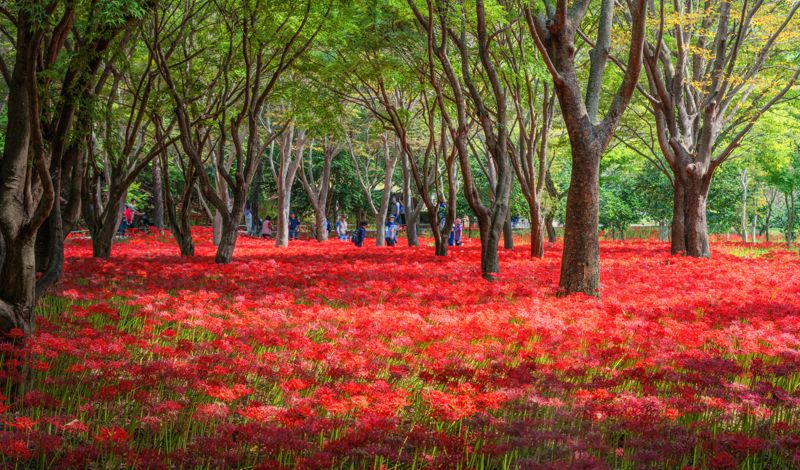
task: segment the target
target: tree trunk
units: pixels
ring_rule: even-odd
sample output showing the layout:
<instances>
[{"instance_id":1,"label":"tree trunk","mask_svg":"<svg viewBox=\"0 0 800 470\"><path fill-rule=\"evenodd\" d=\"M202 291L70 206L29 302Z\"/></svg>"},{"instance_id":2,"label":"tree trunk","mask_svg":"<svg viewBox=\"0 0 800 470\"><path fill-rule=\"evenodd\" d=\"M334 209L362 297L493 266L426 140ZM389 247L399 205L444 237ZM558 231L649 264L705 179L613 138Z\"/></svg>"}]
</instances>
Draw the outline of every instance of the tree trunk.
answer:
<instances>
[{"instance_id":1,"label":"tree trunk","mask_svg":"<svg viewBox=\"0 0 800 470\"><path fill-rule=\"evenodd\" d=\"M284 247L288 246L288 240L290 207L291 201L290 196L290 191L278 195L278 212L276 232L275 239L276 237L276 246L280 247Z\"/></svg>"},{"instance_id":2,"label":"tree trunk","mask_svg":"<svg viewBox=\"0 0 800 470\"><path fill-rule=\"evenodd\" d=\"M381 209L375 217L376 231L376 246L380 247L385 246L385 233L386 209Z\"/></svg>"},{"instance_id":3,"label":"tree trunk","mask_svg":"<svg viewBox=\"0 0 800 470\"><path fill-rule=\"evenodd\" d=\"M594 148L582 145L578 140L570 138L573 162L571 180L567 196L564 245L559 286L563 293L568 294L581 292L593 296L599 295L600 281L599 248L598 228L599 224L599 164L601 152Z\"/></svg>"},{"instance_id":4,"label":"tree trunk","mask_svg":"<svg viewBox=\"0 0 800 470\"><path fill-rule=\"evenodd\" d=\"M159 230L163 230L164 226L164 198L163 191L164 191L161 173L161 167L158 160L154 159L152 163L153 179L153 200L154 212L153 225Z\"/></svg>"},{"instance_id":5,"label":"tree trunk","mask_svg":"<svg viewBox=\"0 0 800 470\"><path fill-rule=\"evenodd\" d=\"M327 227L327 219L324 206L315 212L315 230L316 240L319 242L323 242L328 240L329 233Z\"/></svg>"},{"instance_id":6,"label":"tree trunk","mask_svg":"<svg viewBox=\"0 0 800 470\"><path fill-rule=\"evenodd\" d=\"M99 225L90 224L93 252L93 257L107 259L111 257L111 251L114 237L117 233L122 216L125 197L123 197L115 200L111 199L107 202L107 206L99 221Z\"/></svg>"},{"instance_id":7,"label":"tree trunk","mask_svg":"<svg viewBox=\"0 0 800 470\"><path fill-rule=\"evenodd\" d=\"M3 261L0 270L0 277L3 281L0 285L0 331L7 332L13 328L19 328L26 336L32 333L34 328L35 282L35 241L29 237L25 236L17 239L2 238Z\"/></svg>"},{"instance_id":8,"label":"tree trunk","mask_svg":"<svg viewBox=\"0 0 800 470\"><path fill-rule=\"evenodd\" d=\"M794 236L794 191L790 192L784 192L784 196L787 213L787 220L785 237L786 239L787 248L791 249Z\"/></svg>"},{"instance_id":9,"label":"tree trunk","mask_svg":"<svg viewBox=\"0 0 800 470\"><path fill-rule=\"evenodd\" d=\"M554 226L554 215L553 211L549 211L545 217L545 230L546 228L548 242L554 244L557 240L557 235L556 230Z\"/></svg>"},{"instance_id":10,"label":"tree trunk","mask_svg":"<svg viewBox=\"0 0 800 470\"><path fill-rule=\"evenodd\" d=\"M418 233L418 223L420 211L419 209L412 210L413 202L406 206L405 212L406 220L406 233L408 246L417 247L419 246Z\"/></svg>"},{"instance_id":11,"label":"tree trunk","mask_svg":"<svg viewBox=\"0 0 800 470\"><path fill-rule=\"evenodd\" d=\"M434 237L435 247L435 256L447 256L448 250L448 242L449 232L446 236L444 231L439 231L437 234L437 231L432 229Z\"/></svg>"},{"instance_id":12,"label":"tree trunk","mask_svg":"<svg viewBox=\"0 0 800 470\"><path fill-rule=\"evenodd\" d=\"M513 250L514 246L513 231L511 224L511 216L510 211L507 214L505 222L503 226L503 231L504 249L509 250Z\"/></svg>"},{"instance_id":13,"label":"tree trunk","mask_svg":"<svg viewBox=\"0 0 800 470\"><path fill-rule=\"evenodd\" d=\"M681 253L686 253L686 244L685 197L685 188L677 174L674 180L673 207L673 216L671 224L671 253L674 255Z\"/></svg>"},{"instance_id":14,"label":"tree trunk","mask_svg":"<svg viewBox=\"0 0 800 470\"><path fill-rule=\"evenodd\" d=\"M705 177L691 176L685 185L684 198L685 239L686 255L693 257L711 257L708 233L706 210L706 203L709 186Z\"/></svg>"},{"instance_id":15,"label":"tree trunk","mask_svg":"<svg viewBox=\"0 0 800 470\"><path fill-rule=\"evenodd\" d=\"M531 258L540 258L540 259L544 257L544 222L542 218L539 201L534 201L533 203L529 203L530 211L530 230Z\"/></svg>"},{"instance_id":16,"label":"tree trunk","mask_svg":"<svg viewBox=\"0 0 800 470\"><path fill-rule=\"evenodd\" d=\"M742 201L741 224L741 237L743 242L748 243L748 231L747 208L747 197L748 193L747 188L747 170L743 168L742 172L740 181L741 181L743 192Z\"/></svg>"},{"instance_id":17,"label":"tree trunk","mask_svg":"<svg viewBox=\"0 0 800 470\"><path fill-rule=\"evenodd\" d=\"M220 242L218 246L215 261L218 264L227 264L232 261L235 245L238 234L238 222L241 217L241 213L239 213L237 218L235 213L230 219L224 221L222 227Z\"/></svg>"},{"instance_id":18,"label":"tree trunk","mask_svg":"<svg viewBox=\"0 0 800 470\"><path fill-rule=\"evenodd\" d=\"M492 225L488 217L486 221L479 221L480 225L479 229L481 237L481 268L484 279L491 281L496 280L496 274L499 273L499 263L498 250L500 239L502 235L502 224L494 224L494 230L490 229Z\"/></svg>"}]
</instances>

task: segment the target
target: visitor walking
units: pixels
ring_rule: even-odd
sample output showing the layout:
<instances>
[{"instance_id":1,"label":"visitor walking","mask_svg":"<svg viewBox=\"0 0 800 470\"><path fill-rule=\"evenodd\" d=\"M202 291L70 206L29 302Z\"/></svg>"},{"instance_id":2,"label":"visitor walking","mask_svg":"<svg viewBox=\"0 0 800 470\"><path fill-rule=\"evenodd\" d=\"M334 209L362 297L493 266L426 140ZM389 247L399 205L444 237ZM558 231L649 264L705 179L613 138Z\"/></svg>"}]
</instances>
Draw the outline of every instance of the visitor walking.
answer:
<instances>
[{"instance_id":1,"label":"visitor walking","mask_svg":"<svg viewBox=\"0 0 800 470\"><path fill-rule=\"evenodd\" d=\"M291 211L289 218L289 240L298 240L298 233L300 222L295 213Z\"/></svg>"},{"instance_id":2,"label":"visitor walking","mask_svg":"<svg viewBox=\"0 0 800 470\"><path fill-rule=\"evenodd\" d=\"M389 220L386 225L385 230L385 241L388 246L392 246L396 245L397 241L397 225L395 222L395 216L389 215Z\"/></svg>"},{"instance_id":3,"label":"visitor walking","mask_svg":"<svg viewBox=\"0 0 800 470\"><path fill-rule=\"evenodd\" d=\"M336 224L336 232L339 240L347 241L347 235L347 231L348 227L346 217L345 215L341 215L340 220Z\"/></svg>"},{"instance_id":4,"label":"visitor walking","mask_svg":"<svg viewBox=\"0 0 800 470\"><path fill-rule=\"evenodd\" d=\"M446 222L445 220L446 216L446 206L443 201L439 201L437 210L438 224L440 231L443 230Z\"/></svg>"}]
</instances>

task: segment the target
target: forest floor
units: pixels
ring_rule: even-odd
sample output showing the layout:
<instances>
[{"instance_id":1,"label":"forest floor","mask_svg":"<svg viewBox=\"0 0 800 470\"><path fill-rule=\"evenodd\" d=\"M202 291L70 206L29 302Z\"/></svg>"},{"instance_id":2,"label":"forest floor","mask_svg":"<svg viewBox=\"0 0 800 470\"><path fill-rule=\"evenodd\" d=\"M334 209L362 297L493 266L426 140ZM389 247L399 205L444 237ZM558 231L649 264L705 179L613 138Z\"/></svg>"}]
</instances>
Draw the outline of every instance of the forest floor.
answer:
<instances>
[{"instance_id":1,"label":"forest floor","mask_svg":"<svg viewBox=\"0 0 800 470\"><path fill-rule=\"evenodd\" d=\"M545 260L530 260L526 244L501 253L501 277L495 284L480 279L478 240L472 239L445 258L434 258L432 247L357 248L348 242L297 241L279 250L269 241L240 237L232 265L215 266L209 230L196 231L197 257L182 260L169 236L143 235L115 244L111 261L92 259L89 240L68 240L64 282L41 304L37 334L22 346L3 345L0 466L32 468L256 468L641 468L785 468L800 466L800 257L775 245L755 248L736 243L714 243L712 260L670 257L667 244L643 240L602 243L602 298L556 296L561 246L547 247ZM13 384L23 362L28 375L23 391Z\"/></svg>"}]
</instances>

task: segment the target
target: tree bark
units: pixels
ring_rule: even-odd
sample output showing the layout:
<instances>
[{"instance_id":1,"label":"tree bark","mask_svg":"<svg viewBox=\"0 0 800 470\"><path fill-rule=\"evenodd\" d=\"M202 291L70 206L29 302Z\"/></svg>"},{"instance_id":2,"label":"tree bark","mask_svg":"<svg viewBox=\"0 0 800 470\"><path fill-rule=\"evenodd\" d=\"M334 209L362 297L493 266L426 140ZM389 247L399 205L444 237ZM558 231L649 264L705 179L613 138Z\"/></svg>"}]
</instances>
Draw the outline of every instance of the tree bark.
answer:
<instances>
[{"instance_id":1,"label":"tree bark","mask_svg":"<svg viewBox=\"0 0 800 470\"><path fill-rule=\"evenodd\" d=\"M530 204L530 232L531 258L544 258L544 221L541 214L541 208L537 200L535 204Z\"/></svg>"},{"instance_id":2,"label":"tree bark","mask_svg":"<svg viewBox=\"0 0 800 470\"><path fill-rule=\"evenodd\" d=\"M107 259L111 257L111 253L114 237L118 231L123 211L124 197L109 200L100 217L93 223L89 223L92 240L93 257L98 258Z\"/></svg>"},{"instance_id":3,"label":"tree bark","mask_svg":"<svg viewBox=\"0 0 800 470\"><path fill-rule=\"evenodd\" d=\"M548 242L552 244L556 243L557 239L557 235L556 230L554 226L554 215L553 211L548 211L545 217L545 227L547 235Z\"/></svg>"},{"instance_id":4,"label":"tree bark","mask_svg":"<svg viewBox=\"0 0 800 470\"><path fill-rule=\"evenodd\" d=\"M671 253L674 255L682 253L686 254L686 224L685 215L686 211L685 204L685 189L681 179L676 177L674 180L673 205L673 215L671 225Z\"/></svg>"},{"instance_id":5,"label":"tree bark","mask_svg":"<svg viewBox=\"0 0 800 470\"><path fill-rule=\"evenodd\" d=\"M785 204L787 212L787 220L785 237L788 250L791 249L794 237L795 210L794 195L793 190L788 192L784 192L784 196Z\"/></svg>"},{"instance_id":6,"label":"tree bark","mask_svg":"<svg viewBox=\"0 0 800 470\"><path fill-rule=\"evenodd\" d=\"M741 237L743 242L748 243L748 229L747 206L747 200L748 190L747 185L748 181L747 176L747 169L743 169L741 176L741 182L743 191L742 200L741 225Z\"/></svg>"},{"instance_id":7,"label":"tree bark","mask_svg":"<svg viewBox=\"0 0 800 470\"><path fill-rule=\"evenodd\" d=\"M567 293L581 292L590 295L598 295L600 286L599 243L598 231L599 221L599 161L601 152L597 149L587 148L575 139L570 139L572 148L573 168L570 185L567 195L564 243L559 287Z\"/></svg>"},{"instance_id":8,"label":"tree bark","mask_svg":"<svg viewBox=\"0 0 800 470\"><path fill-rule=\"evenodd\" d=\"M506 216L506 220L503 226L504 249L509 250L513 250L514 246L513 231L511 224L511 215L509 210Z\"/></svg>"},{"instance_id":9,"label":"tree bark","mask_svg":"<svg viewBox=\"0 0 800 470\"><path fill-rule=\"evenodd\" d=\"M711 257L708 233L706 213L706 203L709 186L705 177L692 177L684 192L685 224L685 237L686 255L693 257Z\"/></svg>"},{"instance_id":10,"label":"tree bark","mask_svg":"<svg viewBox=\"0 0 800 470\"><path fill-rule=\"evenodd\" d=\"M315 211L315 237L318 242L323 242L328 240L329 234L327 227L327 219L326 215L324 211Z\"/></svg>"},{"instance_id":11,"label":"tree bark","mask_svg":"<svg viewBox=\"0 0 800 470\"><path fill-rule=\"evenodd\" d=\"M215 258L215 262L218 264L227 264L231 262L233 257L236 241L238 234L238 222L242 216L241 212L232 217L224 220L220 241Z\"/></svg>"},{"instance_id":12,"label":"tree bark","mask_svg":"<svg viewBox=\"0 0 800 470\"><path fill-rule=\"evenodd\" d=\"M153 225L159 230L163 230L164 226L164 191L161 173L161 167L158 161L154 159L152 164L153 182L153 204L154 210Z\"/></svg>"}]
</instances>

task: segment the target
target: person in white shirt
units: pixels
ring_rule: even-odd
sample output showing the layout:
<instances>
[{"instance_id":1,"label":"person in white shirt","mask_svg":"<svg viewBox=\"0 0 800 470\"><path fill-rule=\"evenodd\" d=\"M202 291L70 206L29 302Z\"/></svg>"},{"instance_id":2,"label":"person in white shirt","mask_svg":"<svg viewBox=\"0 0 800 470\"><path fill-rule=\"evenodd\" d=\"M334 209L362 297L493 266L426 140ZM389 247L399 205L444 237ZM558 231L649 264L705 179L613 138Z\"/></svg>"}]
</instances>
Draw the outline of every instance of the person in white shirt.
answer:
<instances>
[{"instance_id":1,"label":"person in white shirt","mask_svg":"<svg viewBox=\"0 0 800 470\"><path fill-rule=\"evenodd\" d=\"M340 219L336 224L336 232L339 240L348 241L347 232L348 227L345 215L341 215Z\"/></svg>"}]
</instances>

